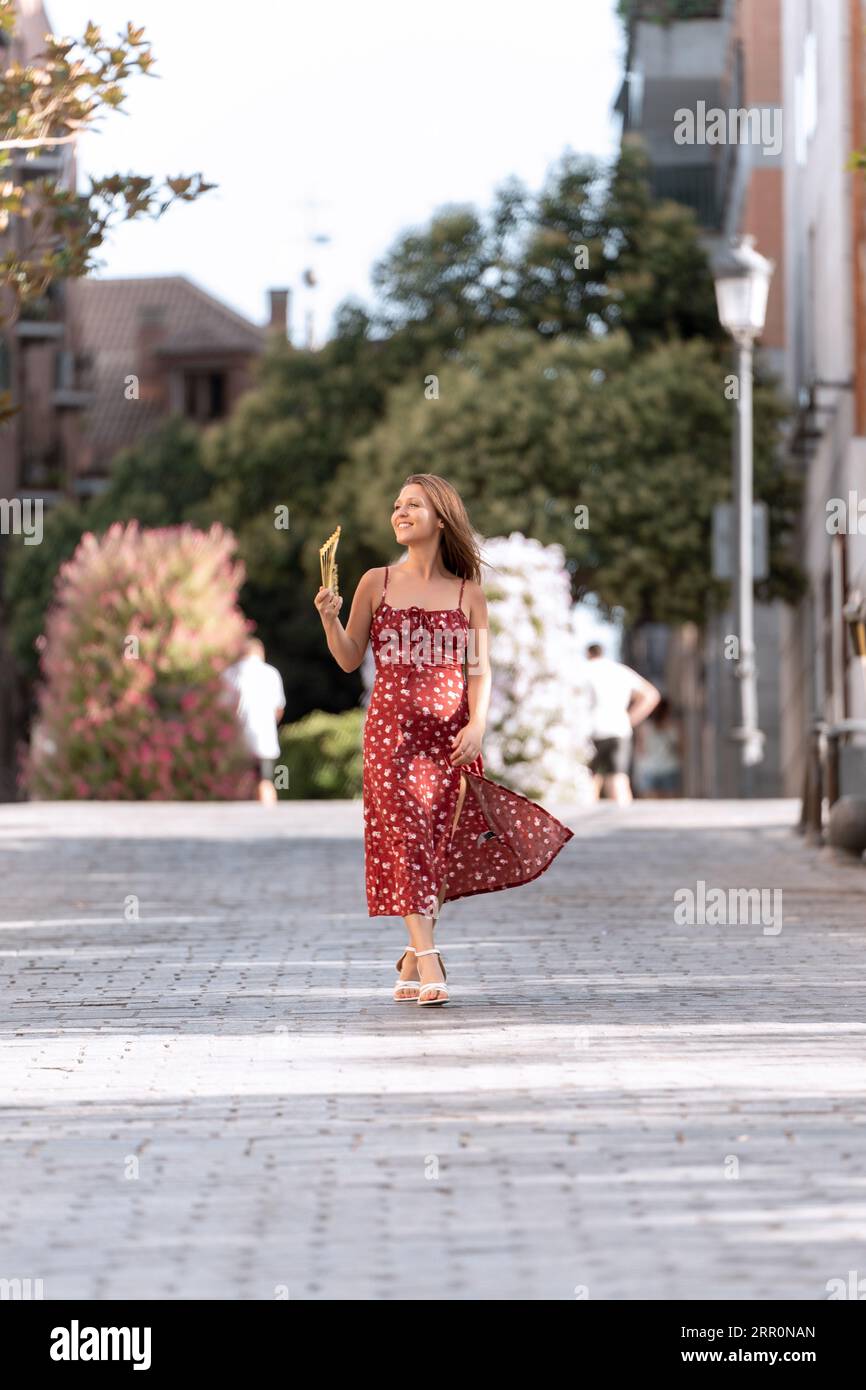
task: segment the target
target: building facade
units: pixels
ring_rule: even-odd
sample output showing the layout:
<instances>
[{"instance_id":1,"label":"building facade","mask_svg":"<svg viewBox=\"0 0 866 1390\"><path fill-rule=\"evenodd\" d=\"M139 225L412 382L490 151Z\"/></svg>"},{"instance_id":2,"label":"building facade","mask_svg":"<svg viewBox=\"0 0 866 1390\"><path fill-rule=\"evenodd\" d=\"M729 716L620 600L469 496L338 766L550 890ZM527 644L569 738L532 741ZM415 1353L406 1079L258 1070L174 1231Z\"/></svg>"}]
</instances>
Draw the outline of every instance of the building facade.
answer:
<instances>
[{"instance_id":1,"label":"building facade","mask_svg":"<svg viewBox=\"0 0 866 1390\"><path fill-rule=\"evenodd\" d=\"M785 367L786 295L784 218L784 114L782 109L781 0L636 0L629 8L626 74L616 107L623 119L622 140L639 138L647 151L651 189L659 198L672 198L694 210L708 255L713 257L735 234L754 234L758 249L776 264L758 356L760 369L781 380ZM779 660L783 617L781 604L757 604L755 616L760 721L765 737L764 762L745 774L729 732L739 721L738 690L732 662L725 659L725 637L736 630L732 611L714 613L703 632L691 627L633 634L631 654L666 691L681 715L684 745L683 792L692 796L779 795L783 781L779 680ZM722 451L718 468L733 471L733 459Z\"/></svg>"},{"instance_id":2,"label":"building facade","mask_svg":"<svg viewBox=\"0 0 866 1390\"><path fill-rule=\"evenodd\" d=\"M685 0L634 0L629 28L628 71L618 103L625 138L636 132L647 142L655 191L694 207L710 254L730 235L749 233L776 265L759 359L781 384L793 411L787 462L803 483L797 552L807 590L797 605L758 605L756 616L760 719L767 736L767 758L752 780L752 794L800 795L813 723L866 719L866 664L855 655L845 615L866 591L866 174L855 158L866 149L866 10L865 0ZM738 790L735 764L724 735L736 721L736 691L719 653L724 632L734 630L732 614L718 614L703 637L690 630L668 634L661 677L683 689L689 756L687 787L693 794L730 795ZM757 132L766 113L760 139L681 145L674 138L677 108L697 108L747 111ZM854 734L842 750L841 792L866 788L866 756Z\"/></svg>"},{"instance_id":3,"label":"building facade","mask_svg":"<svg viewBox=\"0 0 866 1390\"><path fill-rule=\"evenodd\" d=\"M785 386L798 407L797 447L803 460L805 484L799 548L809 587L800 605L784 614L782 657L783 772L786 792L799 792L803 777L806 745L811 723L866 719L866 669L854 654L844 610L866 590L866 174L851 158L866 150L866 8L861 0L783 0L783 99L786 111L784 235L789 252L786 265L786 296L789 307L785 362ZM852 737L843 748L840 766L841 792L866 792L866 763L861 738Z\"/></svg>"},{"instance_id":4,"label":"building facade","mask_svg":"<svg viewBox=\"0 0 866 1390\"><path fill-rule=\"evenodd\" d=\"M283 290L270 290L270 322L265 327L252 323L183 276L144 277L113 279L80 279L67 284L68 312L88 368L90 395L77 445L72 488L79 493L98 489L118 451L139 441L171 415L181 415L203 426L228 416L252 382L254 369L272 330L286 340L288 293Z\"/></svg>"},{"instance_id":5,"label":"building facade","mask_svg":"<svg viewBox=\"0 0 866 1390\"><path fill-rule=\"evenodd\" d=\"M0 428L0 496L10 498L24 491L50 498L68 490L69 472L77 451L80 411L87 400L83 368L69 318L65 287L56 283L41 299L28 301L18 314L11 294L0 286L0 390L8 393L17 409L6 427ZM37 149L11 149L3 177L29 191L26 200L32 211L37 201L30 191L37 179L48 176L62 189L76 189L76 145L72 141ZM41 53L50 24L43 5L32 0L19 0L16 9L17 25L12 35L0 35L0 63L28 65ZM6 230L0 230L0 252L26 253L32 235L28 218L11 217Z\"/></svg>"}]
</instances>

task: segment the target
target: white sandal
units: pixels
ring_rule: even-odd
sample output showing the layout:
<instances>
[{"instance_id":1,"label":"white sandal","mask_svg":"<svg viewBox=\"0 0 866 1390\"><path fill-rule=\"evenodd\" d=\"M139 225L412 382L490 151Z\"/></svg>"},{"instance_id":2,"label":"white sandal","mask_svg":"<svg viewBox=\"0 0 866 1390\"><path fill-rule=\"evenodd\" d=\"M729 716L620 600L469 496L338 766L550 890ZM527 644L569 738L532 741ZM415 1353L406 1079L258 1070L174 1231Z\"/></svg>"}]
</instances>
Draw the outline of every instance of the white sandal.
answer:
<instances>
[{"instance_id":1,"label":"white sandal","mask_svg":"<svg viewBox=\"0 0 866 1390\"><path fill-rule=\"evenodd\" d=\"M443 1004L448 1002L448 992L444 985L444 981L447 977L443 959L438 948L432 948L421 952L415 952L417 960L424 956L435 954L439 956L443 977L443 982L431 982L420 986L417 1001L419 1005L428 1006ZM421 997L425 992L434 990L445 996L435 999L425 999Z\"/></svg>"},{"instance_id":2,"label":"white sandal","mask_svg":"<svg viewBox=\"0 0 866 1390\"><path fill-rule=\"evenodd\" d=\"M393 996L394 1002L417 1002L420 989L420 981L404 980L399 977L403 962L407 953L417 954L410 945L404 952L396 964L396 969L398 973L398 979L394 987ZM398 995L397 990L411 989L417 992L410 995Z\"/></svg>"}]
</instances>

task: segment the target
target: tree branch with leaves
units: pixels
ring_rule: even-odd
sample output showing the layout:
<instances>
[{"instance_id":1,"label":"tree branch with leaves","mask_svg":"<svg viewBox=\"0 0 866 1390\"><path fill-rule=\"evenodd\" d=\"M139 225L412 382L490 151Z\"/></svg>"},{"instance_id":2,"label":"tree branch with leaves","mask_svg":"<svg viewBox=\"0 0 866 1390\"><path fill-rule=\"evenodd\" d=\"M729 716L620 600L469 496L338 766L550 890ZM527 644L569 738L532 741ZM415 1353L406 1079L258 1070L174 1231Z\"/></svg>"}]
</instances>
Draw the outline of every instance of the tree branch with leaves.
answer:
<instances>
[{"instance_id":1,"label":"tree branch with leaves","mask_svg":"<svg viewBox=\"0 0 866 1390\"><path fill-rule=\"evenodd\" d=\"M96 267L95 254L114 224L140 217L159 218L176 202L191 202L216 185L205 182L201 173L168 177L161 182L151 176L117 173L91 181L87 192L68 187L61 171L28 179L27 163L50 149L72 142L99 123L108 112L123 112L129 78L136 75L153 76L154 56L144 30L130 23L114 40L106 39L98 26L90 22L80 40L46 35L44 50L27 63L15 61L5 68L0 86L0 328L16 320L24 304L42 297L54 282L84 276ZM0 32L11 37L15 31L15 7L11 0L0 0ZM0 399L0 422L12 411L11 402Z\"/></svg>"}]
</instances>

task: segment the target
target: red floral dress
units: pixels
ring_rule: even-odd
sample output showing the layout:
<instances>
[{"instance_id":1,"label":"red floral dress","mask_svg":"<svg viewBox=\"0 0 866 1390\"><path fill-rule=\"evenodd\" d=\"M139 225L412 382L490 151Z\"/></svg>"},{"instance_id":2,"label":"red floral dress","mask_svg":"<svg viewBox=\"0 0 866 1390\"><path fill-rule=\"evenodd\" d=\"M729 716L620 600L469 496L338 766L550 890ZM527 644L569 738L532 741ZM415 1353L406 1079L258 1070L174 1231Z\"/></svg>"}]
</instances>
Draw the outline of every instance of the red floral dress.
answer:
<instances>
[{"instance_id":1,"label":"red floral dress","mask_svg":"<svg viewBox=\"0 0 866 1390\"><path fill-rule=\"evenodd\" d=\"M463 664L469 638L469 621L462 608L463 584L456 609L392 608L386 601L388 568L382 598L373 616L370 636L377 671L364 725L363 774L366 886L369 916L437 915L436 899L446 880L445 901L520 885L540 876L574 833L533 801L486 778L480 753L471 764L451 765L451 740L469 721L468 693ZM463 774L468 782L459 820L452 830Z\"/></svg>"}]
</instances>

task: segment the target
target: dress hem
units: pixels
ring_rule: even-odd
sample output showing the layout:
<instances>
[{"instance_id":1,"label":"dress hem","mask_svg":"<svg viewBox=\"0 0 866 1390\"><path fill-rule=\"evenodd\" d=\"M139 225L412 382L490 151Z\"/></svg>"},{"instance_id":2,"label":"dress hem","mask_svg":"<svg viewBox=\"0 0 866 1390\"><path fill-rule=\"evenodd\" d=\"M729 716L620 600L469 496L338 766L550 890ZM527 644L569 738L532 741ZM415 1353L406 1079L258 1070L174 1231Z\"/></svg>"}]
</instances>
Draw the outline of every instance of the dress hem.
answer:
<instances>
[{"instance_id":1,"label":"dress hem","mask_svg":"<svg viewBox=\"0 0 866 1390\"><path fill-rule=\"evenodd\" d=\"M574 831L563 825L564 837L546 863L529 875L510 882L467 889L443 899L442 907L451 902L455 902L465 897L498 892L522 886L539 878L550 866L568 842L574 837ZM392 911L384 911L368 912L368 919L387 916L400 918L410 915L430 915L412 910L406 912Z\"/></svg>"},{"instance_id":2,"label":"dress hem","mask_svg":"<svg viewBox=\"0 0 866 1390\"><path fill-rule=\"evenodd\" d=\"M467 889L443 900L443 904L458 900L465 897L478 895L482 893L502 891L527 884L538 878L547 870L564 847L574 836L574 831L568 830L561 843L544 865L527 877L521 878L509 883L504 883L493 886Z\"/></svg>"},{"instance_id":3,"label":"dress hem","mask_svg":"<svg viewBox=\"0 0 866 1390\"><path fill-rule=\"evenodd\" d=\"M568 835L564 837L562 843L543 867L537 870L528 877L519 879L509 883L504 883L493 886L467 889L450 897L444 899L442 906L469 896L476 896L485 893L494 893L522 886L531 882L538 878L547 870L564 847L574 836L574 832L569 831ZM368 912L368 919L388 916L400 918L410 915L430 915L413 911L403 913L395 911L381 912Z\"/></svg>"}]
</instances>

